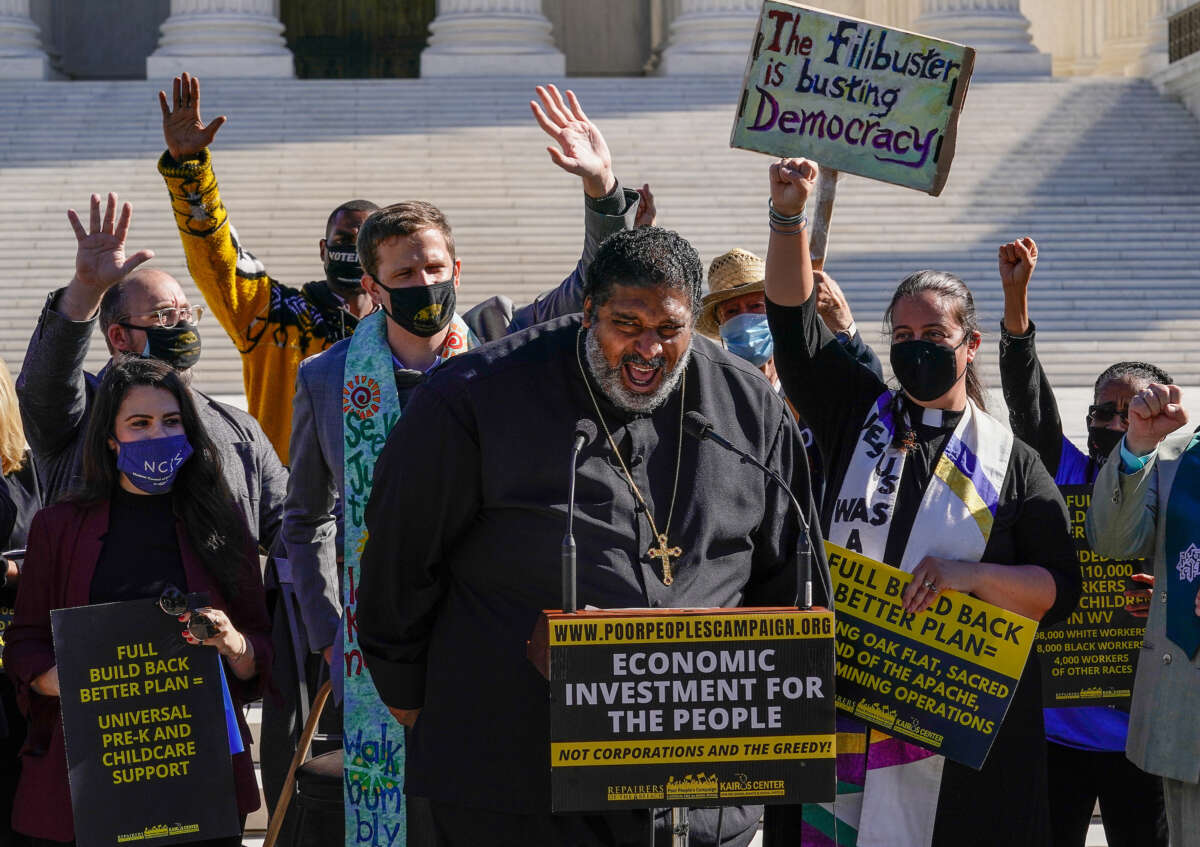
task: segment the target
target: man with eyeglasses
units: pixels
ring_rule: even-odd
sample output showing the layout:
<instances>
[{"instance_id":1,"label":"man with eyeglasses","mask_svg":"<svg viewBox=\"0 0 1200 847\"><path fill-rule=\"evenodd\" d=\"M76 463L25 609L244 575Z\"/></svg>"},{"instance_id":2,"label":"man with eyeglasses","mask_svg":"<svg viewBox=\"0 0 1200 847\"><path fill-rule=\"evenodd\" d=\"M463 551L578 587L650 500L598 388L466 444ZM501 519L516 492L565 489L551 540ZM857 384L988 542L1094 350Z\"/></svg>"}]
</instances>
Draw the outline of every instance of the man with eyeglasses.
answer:
<instances>
[{"instance_id":1,"label":"man with eyeglasses","mask_svg":"<svg viewBox=\"0 0 1200 847\"><path fill-rule=\"evenodd\" d=\"M85 373L83 366L97 318L111 356L129 354L160 359L178 370L188 380L201 352L198 326L204 307L191 305L178 281L164 271L143 266L155 254L147 249L126 256L125 241L132 215L131 203L119 207L117 195L109 193L102 217L100 196L91 196L90 221L86 229L73 209L67 212L77 240L75 275L67 286L49 294L28 349L16 386L26 433L33 452L47 503L72 490L83 460L83 438L100 375ZM261 427L250 415L193 390L199 416L221 454L223 474L261 548L269 549L279 532L288 477Z\"/></svg>"},{"instance_id":2,"label":"man with eyeglasses","mask_svg":"<svg viewBox=\"0 0 1200 847\"><path fill-rule=\"evenodd\" d=\"M1172 385L1171 377L1159 367L1141 362L1119 362L1106 369L1095 381L1093 403L1088 410L1086 453L1064 437L1055 397L1034 348L1035 327L1029 316L1028 286L1038 259L1037 244L1027 236L999 247L999 267L1004 295L1004 317L1001 324L1000 357L1001 380L1013 433L1036 449L1058 485L1093 485L1106 461L1121 461L1119 446L1128 429L1129 406L1134 397L1153 383ZM1097 798L1109 845L1167 845L1167 836L1161 780L1143 771L1125 757L1130 713L1111 708L1095 706L1045 709L1051 823L1056 847L1083 847ZM1145 618L1148 591L1128 592L1131 613ZM1133 580L1153 586L1153 576L1135 573Z\"/></svg>"}]
</instances>

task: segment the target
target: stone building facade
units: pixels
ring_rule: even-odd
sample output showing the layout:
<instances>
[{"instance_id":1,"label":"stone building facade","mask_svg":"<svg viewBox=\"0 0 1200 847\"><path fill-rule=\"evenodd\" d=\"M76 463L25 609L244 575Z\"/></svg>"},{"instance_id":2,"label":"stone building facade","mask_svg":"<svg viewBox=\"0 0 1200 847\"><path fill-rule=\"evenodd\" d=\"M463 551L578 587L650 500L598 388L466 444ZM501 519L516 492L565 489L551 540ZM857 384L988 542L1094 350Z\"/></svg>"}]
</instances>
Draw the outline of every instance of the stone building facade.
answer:
<instances>
[{"instance_id":1,"label":"stone building facade","mask_svg":"<svg viewBox=\"0 0 1200 847\"><path fill-rule=\"evenodd\" d=\"M377 43L415 53L410 74L385 66L373 75L530 75L534 76L740 73L760 0L377 0L373 26L386 28L388 16L404 15L409 41L382 40ZM202 76L285 77L295 76L297 64L283 21L311 19L317 6L336 10L335 0L0 0L0 78L165 78L187 68ZM828 9L967 43L980 49L979 73L1006 75L1150 75L1166 66L1166 18L1195 0L822 0ZM329 75L359 75L363 72L330 66ZM338 50L337 38L328 38L324 49ZM369 42L355 42L359 49L372 49Z\"/></svg>"}]
</instances>

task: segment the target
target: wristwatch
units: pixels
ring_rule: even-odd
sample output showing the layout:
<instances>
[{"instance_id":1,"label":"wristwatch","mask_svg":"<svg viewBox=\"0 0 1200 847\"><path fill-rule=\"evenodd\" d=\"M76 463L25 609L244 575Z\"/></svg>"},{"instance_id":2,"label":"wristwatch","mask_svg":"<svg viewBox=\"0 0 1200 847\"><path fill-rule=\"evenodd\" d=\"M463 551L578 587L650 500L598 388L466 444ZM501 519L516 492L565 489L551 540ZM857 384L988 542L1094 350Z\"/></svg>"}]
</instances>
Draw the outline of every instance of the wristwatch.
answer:
<instances>
[{"instance_id":1,"label":"wristwatch","mask_svg":"<svg viewBox=\"0 0 1200 847\"><path fill-rule=\"evenodd\" d=\"M848 328L844 330L836 332L834 336L837 341L844 346L844 345L848 344L857 332L856 324L853 321Z\"/></svg>"}]
</instances>

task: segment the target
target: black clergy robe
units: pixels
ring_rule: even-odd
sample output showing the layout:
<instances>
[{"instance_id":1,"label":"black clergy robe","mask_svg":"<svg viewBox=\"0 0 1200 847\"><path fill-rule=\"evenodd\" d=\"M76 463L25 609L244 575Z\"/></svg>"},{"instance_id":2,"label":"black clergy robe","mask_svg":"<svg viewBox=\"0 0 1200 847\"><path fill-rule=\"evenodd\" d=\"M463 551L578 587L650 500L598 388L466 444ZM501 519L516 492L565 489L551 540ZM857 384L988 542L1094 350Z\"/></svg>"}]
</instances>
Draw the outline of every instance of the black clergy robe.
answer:
<instances>
[{"instance_id":1,"label":"black clergy robe","mask_svg":"<svg viewBox=\"0 0 1200 847\"><path fill-rule=\"evenodd\" d=\"M663 584L660 563L647 555L655 540L598 422L576 356L581 317L576 315L543 324L449 360L415 393L378 460L366 521L369 530L358 600L359 641L383 701L394 708L423 708L408 748L408 794L478 808L529 815L550 810L548 685L526 658L526 642L542 609L561 607L560 546L565 531L570 449L578 419L595 420L599 435L579 457L574 530L578 548L578 603L582 607L721 607L792 604L797 594L795 558L799 529L786 497L758 471L710 442L701 443L680 431L680 389L652 415L624 415L593 385L603 416L661 531L669 519L678 453L680 457L678 492L669 528L670 543L683 549L670 587ZM757 370L696 334L684 382L686 411L698 410L728 439L748 450L789 481L816 533L817 515L811 498L805 452L794 418ZM817 561L824 560L819 538L814 537Z\"/></svg>"},{"instance_id":2,"label":"black clergy robe","mask_svg":"<svg viewBox=\"0 0 1200 847\"><path fill-rule=\"evenodd\" d=\"M981 771L947 760L943 774L933 837L934 847L969 844L976 846L1049 845L1050 837L1041 679L1035 652L1031 651L1007 714ZM822 527L827 529L868 412L887 386L879 376L846 355L817 314L815 292L808 302L798 307L783 307L768 301L767 311L775 344L775 360L785 391L810 425L825 462L825 491ZM1044 567L1056 581L1056 599L1041 621L1043 627L1064 620L1076 608L1081 592L1081 574L1062 497L1034 449L1018 439L1014 444L1000 494L994 525L980 561L1004 565L1034 564ZM920 408L911 403L904 407L917 439L905 460L883 560L896 566L902 559L921 500L946 443L962 413L947 413L939 426L925 426L919 420Z\"/></svg>"}]
</instances>

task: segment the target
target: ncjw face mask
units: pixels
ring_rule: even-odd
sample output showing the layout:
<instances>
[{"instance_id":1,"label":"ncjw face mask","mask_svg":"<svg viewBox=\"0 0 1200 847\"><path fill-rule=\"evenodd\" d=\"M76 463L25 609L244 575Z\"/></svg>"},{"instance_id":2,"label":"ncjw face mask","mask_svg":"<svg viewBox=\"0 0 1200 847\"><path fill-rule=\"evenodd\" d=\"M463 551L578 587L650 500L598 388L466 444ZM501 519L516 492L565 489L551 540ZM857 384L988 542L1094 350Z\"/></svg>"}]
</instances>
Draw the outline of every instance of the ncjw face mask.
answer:
<instances>
[{"instance_id":1,"label":"ncjw face mask","mask_svg":"<svg viewBox=\"0 0 1200 847\"><path fill-rule=\"evenodd\" d=\"M358 294L362 289L361 282L363 271L355 245L326 245L326 260L324 266L327 282L337 292L344 295Z\"/></svg>"},{"instance_id":2,"label":"ncjw face mask","mask_svg":"<svg viewBox=\"0 0 1200 847\"><path fill-rule=\"evenodd\" d=\"M180 466L192 455L193 450L185 434L142 440L120 442L116 465L137 488L149 494L165 493L171 489Z\"/></svg>"},{"instance_id":3,"label":"ncjw face mask","mask_svg":"<svg viewBox=\"0 0 1200 847\"><path fill-rule=\"evenodd\" d=\"M137 329L146 333L147 341L142 354L142 358L153 358L164 362L177 370L185 370L195 365L200 357L201 343L197 325L192 323L180 322L172 327L150 326L145 327L124 323L119 324L128 329Z\"/></svg>"},{"instance_id":4,"label":"ncjw face mask","mask_svg":"<svg viewBox=\"0 0 1200 847\"><path fill-rule=\"evenodd\" d=\"M891 346L890 361L892 369L904 391L917 401L930 402L941 396L951 389L961 376L957 371L955 351L966 342L966 337L954 348L919 339L896 343Z\"/></svg>"},{"instance_id":5,"label":"ncjw face mask","mask_svg":"<svg viewBox=\"0 0 1200 847\"><path fill-rule=\"evenodd\" d=\"M455 281L453 276L448 280L432 284L393 288L381 285L389 293L390 305L387 315L404 329L416 336L426 338L434 335L446 327L454 316L456 301Z\"/></svg>"},{"instance_id":6,"label":"ncjw face mask","mask_svg":"<svg viewBox=\"0 0 1200 847\"><path fill-rule=\"evenodd\" d=\"M729 351L757 367L764 365L773 356L773 342L766 314L744 313L727 320L719 328L719 333Z\"/></svg>"}]
</instances>

